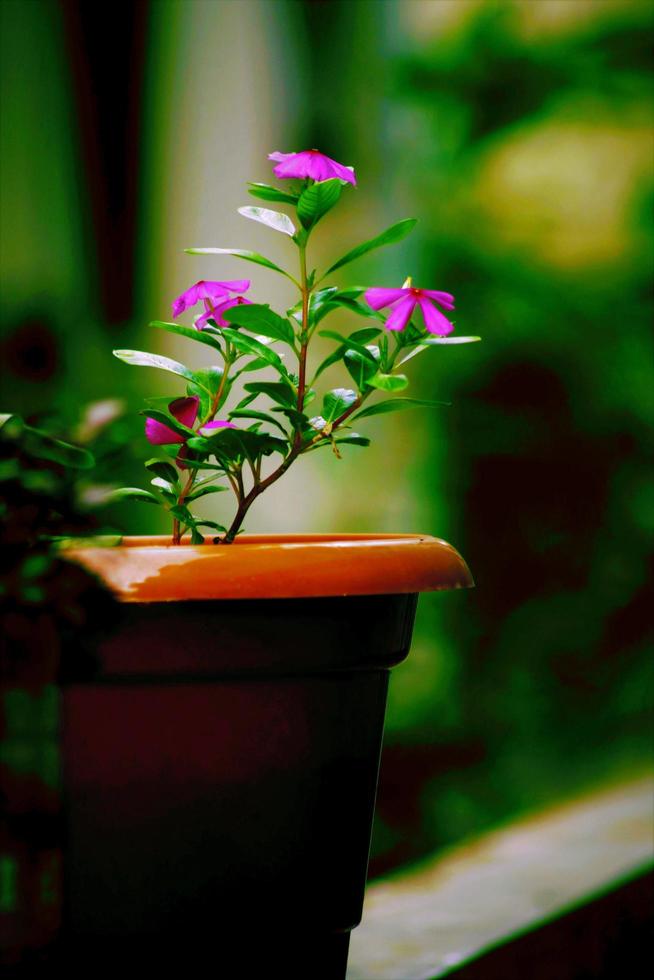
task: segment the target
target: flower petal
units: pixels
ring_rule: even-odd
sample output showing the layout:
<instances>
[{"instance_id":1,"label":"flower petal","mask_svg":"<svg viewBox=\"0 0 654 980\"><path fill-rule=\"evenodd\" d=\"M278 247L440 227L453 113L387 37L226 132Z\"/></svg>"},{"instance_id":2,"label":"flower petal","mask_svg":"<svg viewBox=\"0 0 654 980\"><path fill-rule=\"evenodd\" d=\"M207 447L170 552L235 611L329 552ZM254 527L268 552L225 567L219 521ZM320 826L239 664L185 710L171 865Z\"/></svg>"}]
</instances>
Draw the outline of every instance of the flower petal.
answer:
<instances>
[{"instance_id":1,"label":"flower petal","mask_svg":"<svg viewBox=\"0 0 654 980\"><path fill-rule=\"evenodd\" d=\"M428 297L437 302L448 310L454 309L455 300L453 295L442 291L421 289L421 293L425 296Z\"/></svg>"},{"instance_id":2,"label":"flower petal","mask_svg":"<svg viewBox=\"0 0 654 980\"><path fill-rule=\"evenodd\" d=\"M415 296L409 295L398 304L385 323L387 329L398 331L404 329L410 319L414 309L418 301Z\"/></svg>"},{"instance_id":3,"label":"flower petal","mask_svg":"<svg viewBox=\"0 0 654 980\"><path fill-rule=\"evenodd\" d=\"M220 429L227 428L236 429L237 425L225 420L214 420L207 423L198 430L201 435L209 436L213 434L216 429Z\"/></svg>"},{"instance_id":4,"label":"flower petal","mask_svg":"<svg viewBox=\"0 0 654 980\"><path fill-rule=\"evenodd\" d=\"M300 179L310 178L317 182L335 178L346 181L356 186L356 178L353 168L343 165L316 150L308 150L295 153L284 154L277 151L269 155L269 159L279 162L272 170L278 178L283 179L295 178Z\"/></svg>"},{"instance_id":5,"label":"flower petal","mask_svg":"<svg viewBox=\"0 0 654 980\"><path fill-rule=\"evenodd\" d=\"M250 280L214 281L200 280L175 299L173 303L173 317L175 318L187 309L197 304L200 300L205 299L216 301L229 295L230 292L246 292L250 286Z\"/></svg>"},{"instance_id":6,"label":"flower petal","mask_svg":"<svg viewBox=\"0 0 654 980\"><path fill-rule=\"evenodd\" d=\"M434 307L429 299L425 298L421 298L419 302L423 315L427 331L442 336L446 336L454 330L453 324Z\"/></svg>"},{"instance_id":7,"label":"flower petal","mask_svg":"<svg viewBox=\"0 0 654 980\"><path fill-rule=\"evenodd\" d=\"M364 297L369 306L375 310L379 310L389 305L398 300L402 299L408 295L409 289L397 288L374 287L365 291Z\"/></svg>"},{"instance_id":8,"label":"flower petal","mask_svg":"<svg viewBox=\"0 0 654 980\"><path fill-rule=\"evenodd\" d=\"M195 422L198 414L200 399L196 396L190 396L177 399L169 404L168 409L171 415L184 425L191 428Z\"/></svg>"},{"instance_id":9,"label":"flower petal","mask_svg":"<svg viewBox=\"0 0 654 980\"><path fill-rule=\"evenodd\" d=\"M179 434L167 426L155 420L148 418L145 423L145 434L148 441L153 445L184 444L184 438Z\"/></svg>"}]
</instances>

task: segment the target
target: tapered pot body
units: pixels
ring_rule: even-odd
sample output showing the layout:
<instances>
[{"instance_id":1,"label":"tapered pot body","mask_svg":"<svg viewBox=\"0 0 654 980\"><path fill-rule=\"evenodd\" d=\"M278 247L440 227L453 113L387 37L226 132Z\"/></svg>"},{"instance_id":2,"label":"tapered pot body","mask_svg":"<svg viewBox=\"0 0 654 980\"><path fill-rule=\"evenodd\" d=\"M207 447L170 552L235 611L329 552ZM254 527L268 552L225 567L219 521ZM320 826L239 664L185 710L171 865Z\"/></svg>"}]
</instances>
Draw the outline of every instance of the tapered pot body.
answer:
<instances>
[{"instance_id":1,"label":"tapered pot body","mask_svg":"<svg viewBox=\"0 0 654 980\"><path fill-rule=\"evenodd\" d=\"M221 975L344 977L349 933L361 917L390 668L408 654L417 598L415 591L344 595L178 599L161 599L159 572L154 573L158 587L127 598L123 589L113 630L68 669L63 686L63 752L65 839L63 924L57 954L66 963L127 963L160 968L198 966L210 957ZM306 566L304 582L316 571Z\"/></svg>"}]
</instances>

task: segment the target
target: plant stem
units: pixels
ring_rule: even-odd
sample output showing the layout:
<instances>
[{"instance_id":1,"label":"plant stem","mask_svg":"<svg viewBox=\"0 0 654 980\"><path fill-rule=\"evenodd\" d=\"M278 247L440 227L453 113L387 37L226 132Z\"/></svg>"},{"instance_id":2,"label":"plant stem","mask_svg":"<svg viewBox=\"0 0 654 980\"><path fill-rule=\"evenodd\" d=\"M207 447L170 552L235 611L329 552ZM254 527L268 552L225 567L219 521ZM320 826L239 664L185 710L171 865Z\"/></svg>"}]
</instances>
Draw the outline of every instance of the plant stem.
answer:
<instances>
[{"instance_id":1,"label":"plant stem","mask_svg":"<svg viewBox=\"0 0 654 980\"><path fill-rule=\"evenodd\" d=\"M219 407L228 377L230 368L233 361L230 347L227 343L222 376L218 389L212 400L208 413L197 428L199 429L208 422L213 420ZM177 500L177 506L183 505L186 498L190 492L197 476L198 470L191 469L186 483ZM174 518L172 542L175 546L181 544L181 526L179 518Z\"/></svg>"},{"instance_id":2,"label":"plant stem","mask_svg":"<svg viewBox=\"0 0 654 980\"><path fill-rule=\"evenodd\" d=\"M288 469L303 449L301 430L297 428L291 449L278 468L262 481L255 476L255 482L248 494L240 498L236 514L229 529L221 540L221 544L231 544L236 536L249 509L259 495L278 480ZM302 413L306 391L306 370L309 335L309 307L311 288L308 284L306 258L306 242L299 245L302 305L302 318L300 340L297 405L297 411Z\"/></svg>"}]
</instances>

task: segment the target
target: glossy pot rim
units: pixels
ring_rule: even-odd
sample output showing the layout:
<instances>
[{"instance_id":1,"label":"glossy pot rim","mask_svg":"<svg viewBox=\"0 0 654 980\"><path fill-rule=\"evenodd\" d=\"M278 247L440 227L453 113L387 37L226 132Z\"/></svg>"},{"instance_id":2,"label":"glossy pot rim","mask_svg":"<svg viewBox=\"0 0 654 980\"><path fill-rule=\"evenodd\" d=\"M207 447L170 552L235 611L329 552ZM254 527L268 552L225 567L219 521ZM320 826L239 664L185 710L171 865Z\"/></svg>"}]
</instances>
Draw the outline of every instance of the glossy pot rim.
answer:
<instances>
[{"instance_id":1,"label":"glossy pot rim","mask_svg":"<svg viewBox=\"0 0 654 980\"><path fill-rule=\"evenodd\" d=\"M142 603L221 599L269 599L416 593L473 587L474 582L466 563L455 549L445 541L424 534L294 534L242 535L230 546L210 544L173 546L167 536L124 537L119 545L98 548L91 543L67 549L62 555L100 577L120 601Z\"/></svg>"}]
</instances>

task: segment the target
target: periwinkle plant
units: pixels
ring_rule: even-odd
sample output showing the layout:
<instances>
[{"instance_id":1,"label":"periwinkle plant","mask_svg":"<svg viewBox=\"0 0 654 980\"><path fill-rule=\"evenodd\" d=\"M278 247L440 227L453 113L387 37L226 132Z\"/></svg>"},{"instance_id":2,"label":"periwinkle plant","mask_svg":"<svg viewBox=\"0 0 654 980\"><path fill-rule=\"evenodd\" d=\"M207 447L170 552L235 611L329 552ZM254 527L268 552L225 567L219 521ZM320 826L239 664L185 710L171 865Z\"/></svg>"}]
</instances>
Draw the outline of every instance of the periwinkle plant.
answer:
<instances>
[{"instance_id":1,"label":"periwinkle plant","mask_svg":"<svg viewBox=\"0 0 654 980\"><path fill-rule=\"evenodd\" d=\"M297 277L256 252L230 248L186 248L189 254L232 255L275 271L293 282L299 292L298 302L283 316L246 298L250 280L198 281L173 302L173 320L198 303L204 308L191 327L155 320L151 325L201 343L218 354L222 363L194 371L168 357L140 351L118 350L113 353L128 364L160 368L186 380L186 394L144 411L147 441L162 448L168 459L150 458L144 466L153 474L152 489L123 488L115 494L163 506L173 518L173 544L180 544L188 531L194 544L204 543L203 528L219 533L214 543L232 543L254 501L280 478L299 457L329 445L338 459L341 445L368 446L370 440L351 429L352 424L372 416L415 406L437 403L401 396L363 405L378 392L396 395L408 386L408 378L397 370L414 356L435 345L472 342L479 337L449 337L454 325L436 308L454 309L454 298L447 292L414 288L410 278L399 288L341 288L324 284L327 276L370 251L403 239L417 222L406 218L337 259L323 274L308 268L306 247L317 224L338 202L346 185L356 186L355 172L315 150L287 154L271 153L276 177L293 182L283 188L250 182L249 193L261 200L291 205L297 213L298 229L287 214L261 207L240 207L241 214L288 236L298 249L299 272ZM231 489L236 497L236 512L229 527L193 515L191 507L201 496ZM306 411L316 397L315 382L335 363L346 369L355 386L334 388L323 394L320 415ZM362 316L369 324L347 335L319 328L327 316L337 311ZM308 363L309 346L315 332L337 343L333 351L310 374ZM245 395L229 410L225 408L237 377L253 375L244 385ZM266 457L280 458L264 476L263 468ZM256 380L259 371L272 371L273 379ZM412 318L419 307L422 325Z\"/></svg>"}]
</instances>

